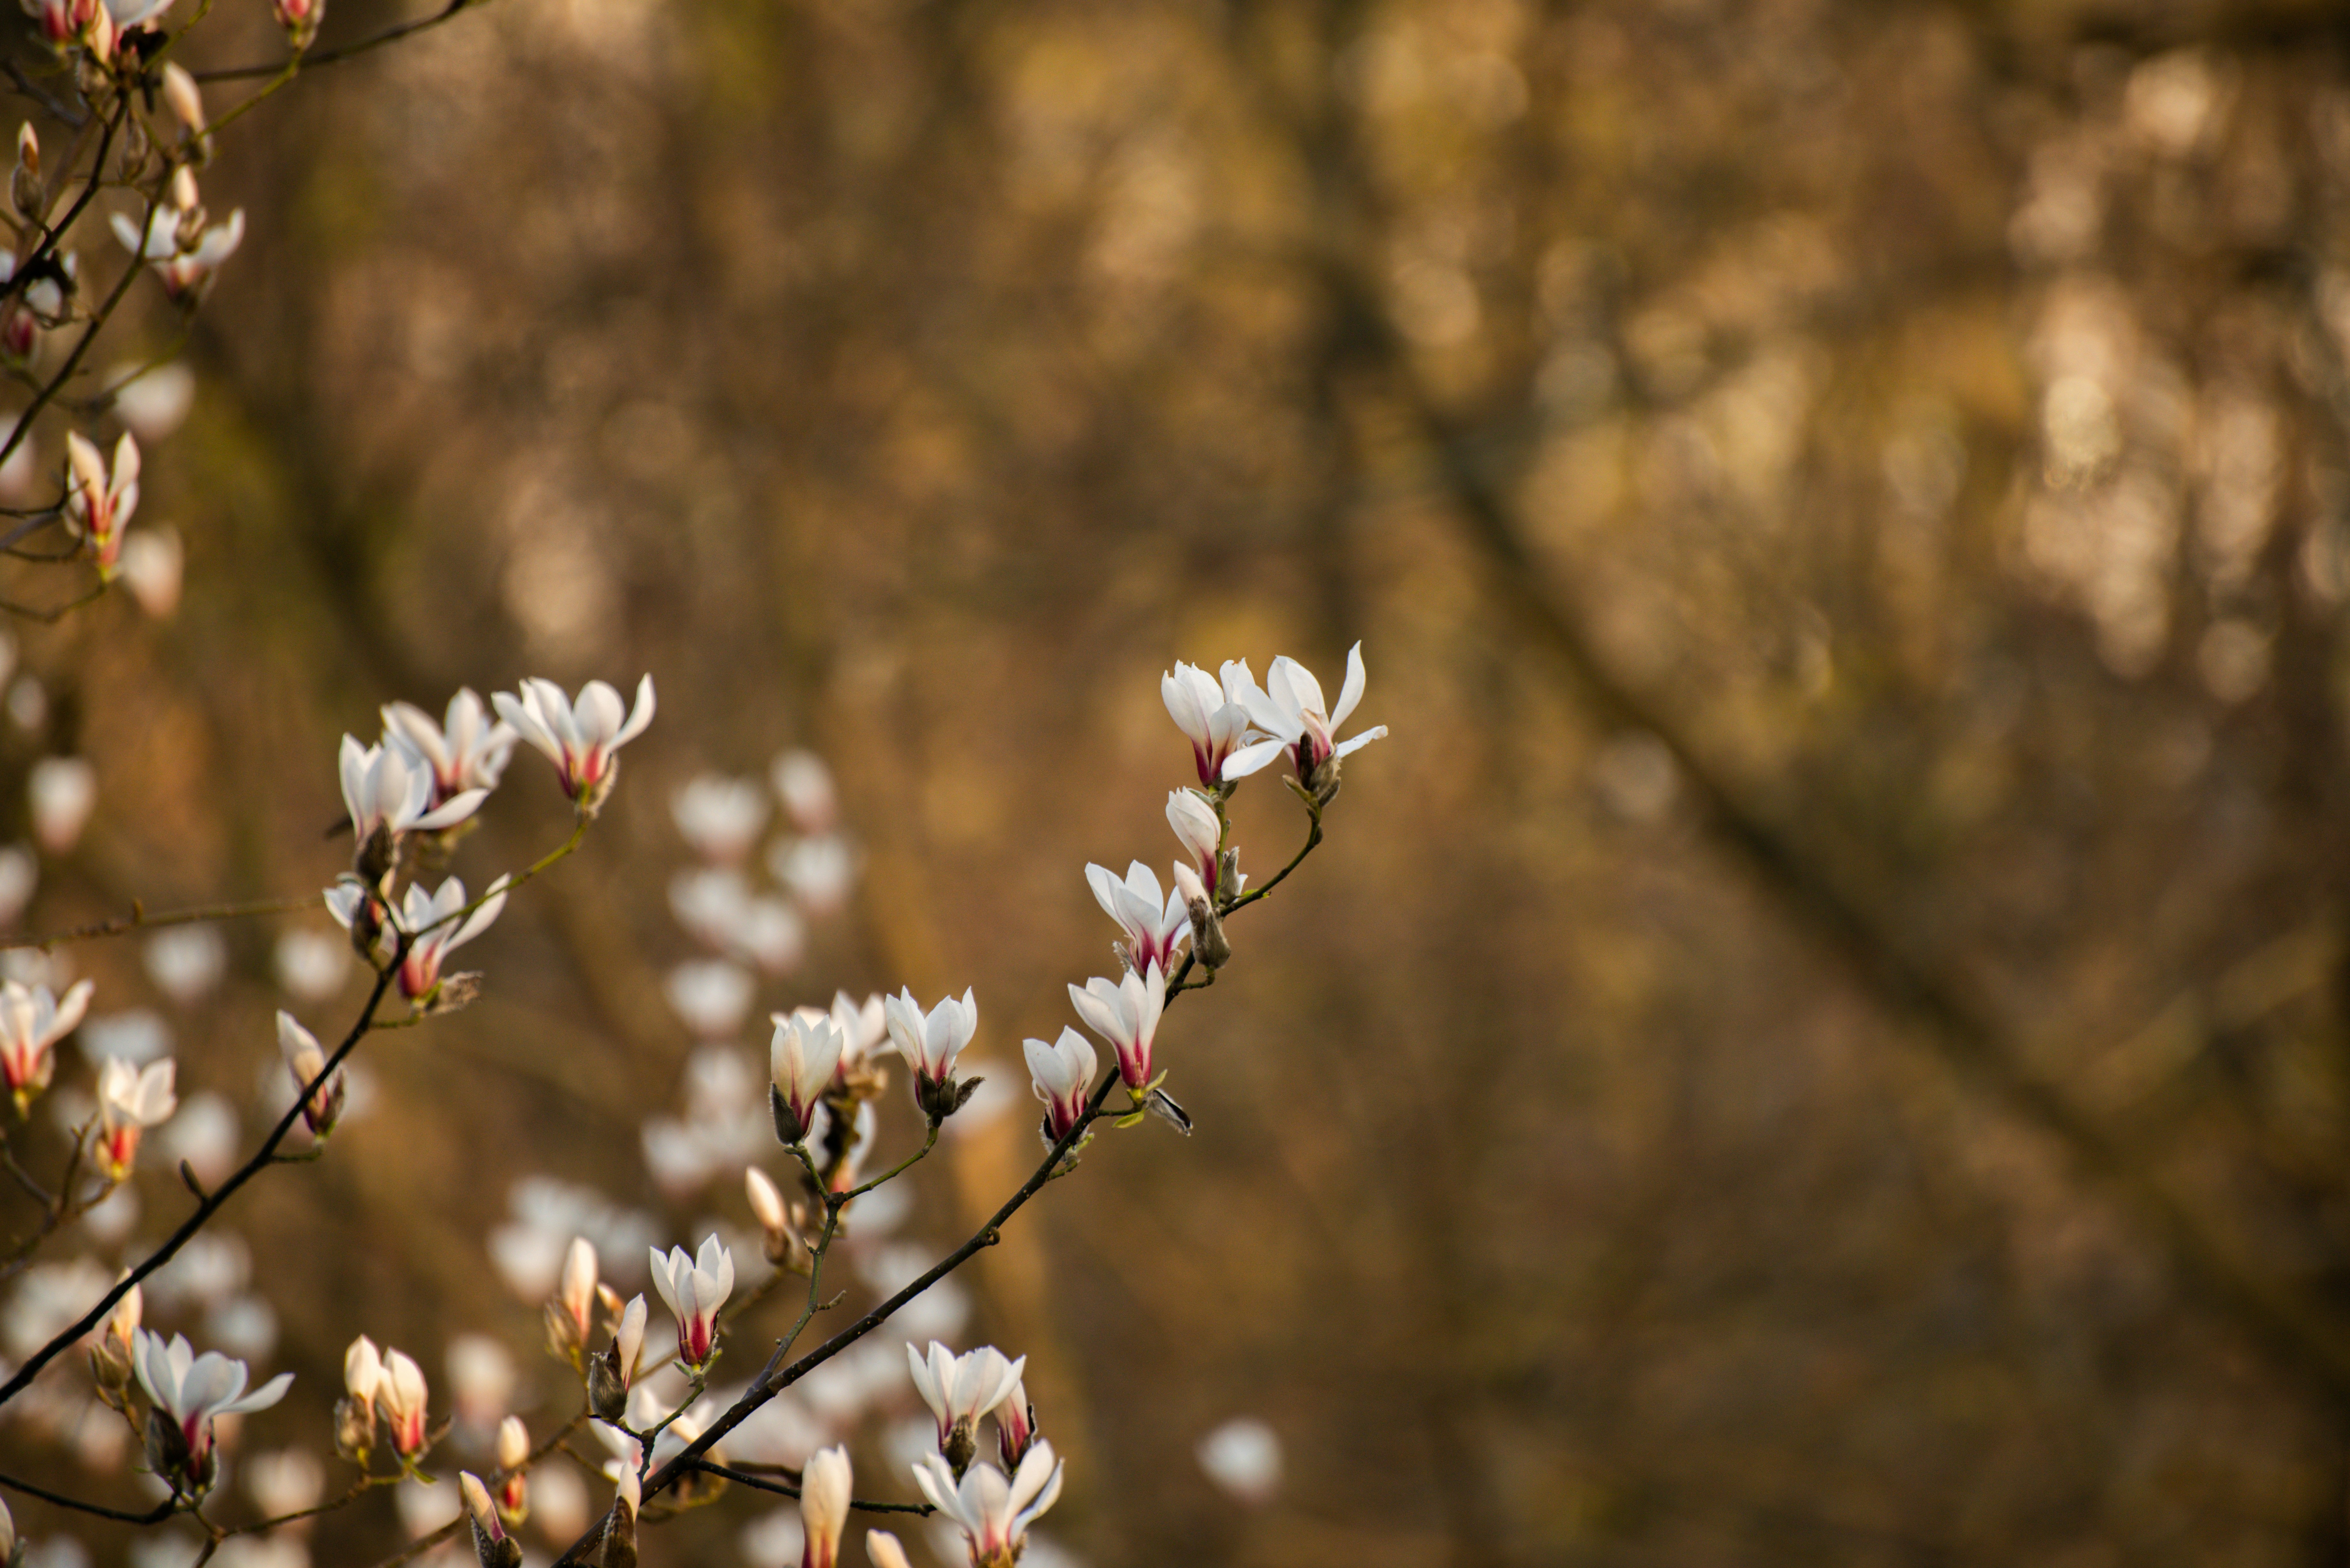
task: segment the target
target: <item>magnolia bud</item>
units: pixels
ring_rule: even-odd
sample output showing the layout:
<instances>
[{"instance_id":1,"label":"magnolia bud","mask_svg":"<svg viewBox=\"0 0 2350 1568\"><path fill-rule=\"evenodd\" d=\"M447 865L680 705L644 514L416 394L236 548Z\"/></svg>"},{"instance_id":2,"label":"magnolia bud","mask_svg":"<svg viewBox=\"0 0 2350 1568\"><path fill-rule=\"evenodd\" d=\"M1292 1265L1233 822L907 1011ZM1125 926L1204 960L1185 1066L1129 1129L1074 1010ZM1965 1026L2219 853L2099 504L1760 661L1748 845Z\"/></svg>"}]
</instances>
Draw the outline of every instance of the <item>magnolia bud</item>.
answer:
<instances>
[{"instance_id":1,"label":"magnolia bud","mask_svg":"<svg viewBox=\"0 0 2350 1568\"><path fill-rule=\"evenodd\" d=\"M364 1467L376 1438L376 1421L372 1401L347 1396L338 1401L335 1409L335 1442L337 1452L342 1457Z\"/></svg>"},{"instance_id":2,"label":"magnolia bud","mask_svg":"<svg viewBox=\"0 0 2350 1568\"><path fill-rule=\"evenodd\" d=\"M1192 952L1201 964L1212 971L1228 962L1232 951L1207 891L1196 872L1179 862L1172 868L1173 877L1190 916L1192 932Z\"/></svg>"},{"instance_id":3,"label":"magnolia bud","mask_svg":"<svg viewBox=\"0 0 2350 1568\"><path fill-rule=\"evenodd\" d=\"M1340 759L1335 751L1310 772L1303 783L1313 794L1317 804L1326 806L1333 801L1340 787Z\"/></svg>"},{"instance_id":4,"label":"magnolia bud","mask_svg":"<svg viewBox=\"0 0 2350 1568\"><path fill-rule=\"evenodd\" d=\"M591 1409L597 1417L617 1426L625 1419L628 1401L628 1386L619 1368L618 1349L617 1345L588 1358L587 1391Z\"/></svg>"},{"instance_id":5,"label":"magnolia bud","mask_svg":"<svg viewBox=\"0 0 2350 1568\"><path fill-rule=\"evenodd\" d=\"M941 1447L941 1454L958 1479L963 1475L976 1454L977 1446L972 1420L968 1416L959 1416Z\"/></svg>"},{"instance_id":6,"label":"magnolia bud","mask_svg":"<svg viewBox=\"0 0 2350 1568\"><path fill-rule=\"evenodd\" d=\"M37 137L32 125L27 121L21 126L17 144L18 156L12 180L12 200L19 214L36 223L43 217L47 207L47 194L40 174L40 159Z\"/></svg>"},{"instance_id":7,"label":"magnolia bud","mask_svg":"<svg viewBox=\"0 0 2350 1568\"><path fill-rule=\"evenodd\" d=\"M873 1568L910 1568L902 1545L894 1534L881 1531L868 1531L867 1538L867 1554Z\"/></svg>"},{"instance_id":8,"label":"magnolia bud","mask_svg":"<svg viewBox=\"0 0 2350 1568\"><path fill-rule=\"evenodd\" d=\"M176 62L167 62L162 68L161 78L162 95L166 102L192 138L201 138L206 129L206 119L199 87L192 75Z\"/></svg>"},{"instance_id":9,"label":"magnolia bud","mask_svg":"<svg viewBox=\"0 0 2350 1568\"><path fill-rule=\"evenodd\" d=\"M504 1417L496 1432L495 1456L504 1478L494 1497L500 1519L510 1527L518 1526L528 1517L527 1479L524 1469L530 1459L528 1432L519 1417L511 1414Z\"/></svg>"},{"instance_id":10,"label":"magnolia bud","mask_svg":"<svg viewBox=\"0 0 2350 1568\"><path fill-rule=\"evenodd\" d=\"M273 0L273 15L286 35L289 46L296 53L306 50L315 38L323 16L326 0Z\"/></svg>"},{"instance_id":11,"label":"magnolia bud","mask_svg":"<svg viewBox=\"0 0 2350 1568\"><path fill-rule=\"evenodd\" d=\"M641 1497L640 1483L634 1469L623 1466L613 1507L608 1515L596 1558L597 1568L638 1568L637 1514Z\"/></svg>"},{"instance_id":12,"label":"magnolia bud","mask_svg":"<svg viewBox=\"0 0 2350 1568\"><path fill-rule=\"evenodd\" d=\"M134 1336L142 1318L142 1292L135 1283L122 1296L102 1327L89 1355L93 1376L102 1398L114 1408L123 1408L133 1371Z\"/></svg>"},{"instance_id":13,"label":"magnolia bud","mask_svg":"<svg viewBox=\"0 0 2350 1568\"><path fill-rule=\"evenodd\" d=\"M1025 1394L1024 1382L1018 1383L995 1411L999 1445L999 1454L1007 1475L1015 1472L1036 1436L1036 1418L1034 1407Z\"/></svg>"},{"instance_id":14,"label":"magnolia bud","mask_svg":"<svg viewBox=\"0 0 2350 1568\"><path fill-rule=\"evenodd\" d=\"M481 1568L519 1568L522 1560L519 1543L506 1535L485 1484L471 1472L461 1472L460 1484Z\"/></svg>"},{"instance_id":15,"label":"magnolia bud","mask_svg":"<svg viewBox=\"0 0 2350 1568\"><path fill-rule=\"evenodd\" d=\"M787 1208L778 1189L765 1173L755 1167L745 1167L745 1185L749 1201L764 1232L763 1256L776 1268L806 1272L810 1250L802 1234L806 1215L796 1205Z\"/></svg>"}]
</instances>

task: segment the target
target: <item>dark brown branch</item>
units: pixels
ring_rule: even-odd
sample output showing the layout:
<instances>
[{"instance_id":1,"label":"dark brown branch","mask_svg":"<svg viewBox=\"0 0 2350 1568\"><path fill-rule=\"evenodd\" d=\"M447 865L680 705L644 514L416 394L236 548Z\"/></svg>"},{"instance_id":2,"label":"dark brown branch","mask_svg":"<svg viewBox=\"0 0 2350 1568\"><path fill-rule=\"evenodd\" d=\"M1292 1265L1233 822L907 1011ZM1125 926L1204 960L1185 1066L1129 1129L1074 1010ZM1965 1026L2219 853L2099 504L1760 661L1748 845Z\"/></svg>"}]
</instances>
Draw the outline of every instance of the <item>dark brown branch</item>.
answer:
<instances>
[{"instance_id":1,"label":"dark brown branch","mask_svg":"<svg viewBox=\"0 0 2350 1568\"><path fill-rule=\"evenodd\" d=\"M294 64L307 69L339 63L411 36L442 25L470 7L476 0L450 0L442 10L432 16L400 24L380 34L330 49L312 52L270 64L215 69L192 73L198 83L278 76Z\"/></svg>"},{"instance_id":2,"label":"dark brown branch","mask_svg":"<svg viewBox=\"0 0 2350 1568\"><path fill-rule=\"evenodd\" d=\"M720 1477L750 1489L796 1499L801 1494L799 1486L751 1474L740 1469L703 1459L693 1460L691 1468L697 1471ZM850 1510L877 1514L909 1514L926 1517L938 1512L934 1505L879 1502L852 1499L848 1505Z\"/></svg>"}]
</instances>

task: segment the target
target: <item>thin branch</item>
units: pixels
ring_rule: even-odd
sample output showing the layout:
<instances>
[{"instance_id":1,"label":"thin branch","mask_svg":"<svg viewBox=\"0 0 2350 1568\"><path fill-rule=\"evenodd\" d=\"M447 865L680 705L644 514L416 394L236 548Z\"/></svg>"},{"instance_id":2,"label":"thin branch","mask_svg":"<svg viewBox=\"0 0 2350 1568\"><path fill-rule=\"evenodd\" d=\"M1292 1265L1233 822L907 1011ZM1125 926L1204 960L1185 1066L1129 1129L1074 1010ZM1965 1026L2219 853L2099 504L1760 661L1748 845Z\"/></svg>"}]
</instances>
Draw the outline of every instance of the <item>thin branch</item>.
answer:
<instances>
[{"instance_id":1,"label":"thin branch","mask_svg":"<svg viewBox=\"0 0 2350 1568\"><path fill-rule=\"evenodd\" d=\"M694 1470L720 1477L750 1489L796 1499L801 1493L797 1485L764 1479L725 1465L704 1459L696 1459L691 1467ZM934 1505L879 1502L852 1499L847 1506L853 1511L877 1514L908 1514L928 1518L938 1511Z\"/></svg>"},{"instance_id":2,"label":"thin branch","mask_svg":"<svg viewBox=\"0 0 2350 1568\"><path fill-rule=\"evenodd\" d=\"M336 48L296 55L278 63L214 69L192 73L199 83L269 77L297 68L313 68L336 64L366 54L388 44L442 25L472 6L477 0L450 0L442 10L432 16L400 24L380 34Z\"/></svg>"},{"instance_id":3,"label":"thin branch","mask_svg":"<svg viewBox=\"0 0 2350 1568\"><path fill-rule=\"evenodd\" d=\"M157 1523L171 1515L183 1500L177 1492L144 1512L120 1510L82 1501L5 1474L0 1474L0 1487L64 1508L101 1518L139 1525Z\"/></svg>"},{"instance_id":4,"label":"thin branch","mask_svg":"<svg viewBox=\"0 0 2350 1568\"><path fill-rule=\"evenodd\" d=\"M103 938L163 927L296 912L319 907L318 894L307 894L233 904L217 904L150 914L140 900L134 900L131 914L43 935L0 935L0 950L32 948L46 950L63 943Z\"/></svg>"}]
</instances>

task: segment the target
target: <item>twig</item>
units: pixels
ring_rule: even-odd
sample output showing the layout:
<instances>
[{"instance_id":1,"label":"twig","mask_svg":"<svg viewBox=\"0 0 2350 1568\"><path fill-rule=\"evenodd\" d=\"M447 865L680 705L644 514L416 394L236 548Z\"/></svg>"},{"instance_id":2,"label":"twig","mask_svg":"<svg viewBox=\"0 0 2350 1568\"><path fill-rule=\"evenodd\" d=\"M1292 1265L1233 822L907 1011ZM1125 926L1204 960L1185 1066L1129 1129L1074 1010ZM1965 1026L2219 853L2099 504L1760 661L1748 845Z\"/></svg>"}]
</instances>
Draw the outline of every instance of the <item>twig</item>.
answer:
<instances>
[{"instance_id":1,"label":"twig","mask_svg":"<svg viewBox=\"0 0 2350 1568\"><path fill-rule=\"evenodd\" d=\"M800 1494L799 1486L765 1479L726 1465L697 1459L691 1468L700 1472L718 1476L750 1489L796 1499ZM936 1506L927 1503L890 1503L852 1499L847 1505L850 1510L877 1514L909 1514L926 1517L937 1513Z\"/></svg>"},{"instance_id":2,"label":"twig","mask_svg":"<svg viewBox=\"0 0 2350 1568\"><path fill-rule=\"evenodd\" d=\"M32 948L46 950L63 943L116 936L131 931L178 925L296 912L320 906L317 894L277 898L238 904L217 904L151 914L135 899L130 915L113 917L91 924L41 935L0 935L0 950Z\"/></svg>"},{"instance_id":3,"label":"twig","mask_svg":"<svg viewBox=\"0 0 2350 1568\"><path fill-rule=\"evenodd\" d=\"M400 39L442 25L470 7L475 0L450 0L442 10L430 16L403 23L370 37L326 50L296 55L280 63L221 68L192 73L199 83L268 77L299 68L313 68L343 62Z\"/></svg>"}]
</instances>

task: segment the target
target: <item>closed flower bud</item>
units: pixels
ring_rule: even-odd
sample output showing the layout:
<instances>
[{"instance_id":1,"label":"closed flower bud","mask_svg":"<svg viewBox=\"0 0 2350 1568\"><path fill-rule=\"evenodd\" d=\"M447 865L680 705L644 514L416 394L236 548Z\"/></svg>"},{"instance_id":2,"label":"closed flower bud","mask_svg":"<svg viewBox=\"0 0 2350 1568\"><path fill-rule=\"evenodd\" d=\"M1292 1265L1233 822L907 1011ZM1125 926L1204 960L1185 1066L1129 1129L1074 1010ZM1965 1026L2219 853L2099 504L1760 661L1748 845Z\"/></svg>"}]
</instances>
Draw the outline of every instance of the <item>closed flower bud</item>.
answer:
<instances>
[{"instance_id":1,"label":"closed flower bud","mask_svg":"<svg viewBox=\"0 0 2350 1568\"><path fill-rule=\"evenodd\" d=\"M892 1532L869 1530L867 1538L867 1554L872 1568L911 1568L901 1543Z\"/></svg>"},{"instance_id":2,"label":"closed flower bud","mask_svg":"<svg viewBox=\"0 0 2350 1568\"><path fill-rule=\"evenodd\" d=\"M142 1317L142 1292L137 1284L130 1286L104 1324L89 1355L93 1376L102 1398L113 1408L120 1409L134 1370L135 1336Z\"/></svg>"},{"instance_id":3,"label":"closed flower bud","mask_svg":"<svg viewBox=\"0 0 2350 1568\"><path fill-rule=\"evenodd\" d=\"M1232 952L1205 885L1190 867L1179 865L1173 870L1177 889L1190 916L1193 953L1203 966L1213 971L1227 963Z\"/></svg>"},{"instance_id":4,"label":"closed flower bud","mask_svg":"<svg viewBox=\"0 0 2350 1568\"><path fill-rule=\"evenodd\" d=\"M629 1301L615 1324L613 1340L606 1351L590 1358L588 1369L588 1393L593 1414L608 1423L619 1424L625 1419L629 1395L641 1354L648 1311L641 1293Z\"/></svg>"},{"instance_id":5,"label":"closed flower bud","mask_svg":"<svg viewBox=\"0 0 2350 1568\"><path fill-rule=\"evenodd\" d=\"M1014 1472L1036 1438L1036 1418L1034 1407L1025 1393L1024 1381L1017 1384L994 1412L998 1436L999 1452L1005 1473Z\"/></svg>"},{"instance_id":6,"label":"closed flower bud","mask_svg":"<svg viewBox=\"0 0 2350 1568\"><path fill-rule=\"evenodd\" d=\"M376 1422L372 1401L347 1396L338 1401L335 1409L335 1443L337 1454L364 1467L376 1441Z\"/></svg>"},{"instance_id":7,"label":"closed flower bud","mask_svg":"<svg viewBox=\"0 0 2350 1568\"><path fill-rule=\"evenodd\" d=\"M764 1235L763 1254L774 1267L805 1272L809 1262L810 1249L803 1235L806 1212L795 1205L787 1207L775 1183L757 1167L745 1167L745 1185L749 1202L762 1227Z\"/></svg>"},{"instance_id":8,"label":"closed flower bud","mask_svg":"<svg viewBox=\"0 0 2350 1568\"><path fill-rule=\"evenodd\" d=\"M840 1542L851 1501L851 1467L845 1447L835 1446L810 1456L803 1471L800 1503L804 1543L800 1568L837 1568Z\"/></svg>"},{"instance_id":9,"label":"closed flower bud","mask_svg":"<svg viewBox=\"0 0 2350 1568\"><path fill-rule=\"evenodd\" d=\"M47 193L40 173L40 159L37 137L32 125L27 121L21 126L18 140L18 156L12 178L12 200L20 215L38 223L47 210Z\"/></svg>"},{"instance_id":10,"label":"closed flower bud","mask_svg":"<svg viewBox=\"0 0 2350 1568\"><path fill-rule=\"evenodd\" d=\"M634 1469L624 1465L619 1476L614 1505L607 1516L600 1542L591 1562L598 1568L638 1568L637 1516L641 1499L640 1482Z\"/></svg>"},{"instance_id":11,"label":"closed flower bud","mask_svg":"<svg viewBox=\"0 0 2350 1568\"><path fill-rule=\"evenodd\" d=\"M590 1315L598 1295L598 1262L594 1247L583 1237L575 1237L568 1248L556 1293L545 1303L545 1326L549 1354L580 1370L590 1332Z\"/></svg>"},{"instance_id":12,"label":"closed flower bud","mask_svg":"<svg viewBox=\"0 0 2350 1568\"><path fill-rule=\"evenodd\" d=\"M388 1350L383 1354L380 1376L375 1390L376 1407L389 1431L393 1448L404 1464L412 1465L431 1445L426 1411L428 1394L426 1379L416 1361L398 1350Z\"/></svg>"},{"instance_id":13,"label":"closed flower bud","mask_svg":"<svg viewBox=\"0 0 2350 1568\"><path fill-rule=\"evenodd\" d=\"M528 1433L520 1417L510 1414L503 1418L496 1432L495 1456L504 1478L494 1493L498 1515L508 1527L520 1526L528 1514L527 1479L525 1469L530 1459Z\"/></svg>"},{"instance_id":14,"label":"closed flower bud","mask_svg":"<svg viewBox=\"0 0 2350 1568\"><path fill-rule=\"evenodd\" d=\"M282 1009L276 1013L278 1041L298 1095L326 1069L327 1056L314 1034ZM303 1104L303 1119L314 1137L324 1139L332 1130L343 1111L347 1095L346 1075L339 1068Z\"/></svg>"},{"instance_id":15,"label":"closed flower bud","mask_svg":"<svg viewBox=\"0 0 2350 1568\"><path fill-rule=\"evenodd\" d=\"M519 1568L522 1560L519 1543L507 1535L486 1485L470 1471L460 1474L460 1486L481 1568Z\"/></svg>"},{"instance_id":16,"label":"closed flower bud","mask_svg":"<svg viewBox=\"0 0 2350 1568\"><path fill-rule=\"evenodd\" d=\"M289 47L297 53L306 50L315 38L323 16L326 0L272 0L273 15L286 36Z\"/></svg>"}]
</instances>

